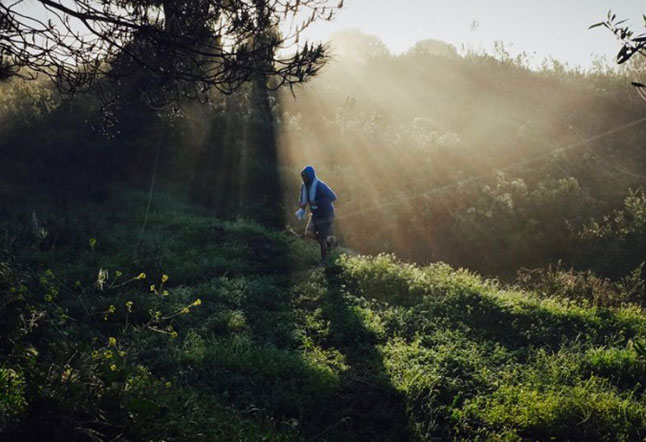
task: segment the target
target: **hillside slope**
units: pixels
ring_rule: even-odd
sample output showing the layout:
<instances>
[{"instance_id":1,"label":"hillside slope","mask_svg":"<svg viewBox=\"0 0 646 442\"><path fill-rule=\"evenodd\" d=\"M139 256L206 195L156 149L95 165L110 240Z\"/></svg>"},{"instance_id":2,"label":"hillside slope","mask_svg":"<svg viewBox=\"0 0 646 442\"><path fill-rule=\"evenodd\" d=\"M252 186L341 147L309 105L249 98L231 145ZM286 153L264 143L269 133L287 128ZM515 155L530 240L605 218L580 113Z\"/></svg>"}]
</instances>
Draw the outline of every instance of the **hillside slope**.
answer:
<instances>
[{"instance_id":1,"label":"hillside slope","mask_svg":"<svg viewBox=\"0 0 646 442\"><path fill-rule=\"evenodd\" d=\"M254 441L557 440L642 440L646 421L646 356L639 345L646 337L646 313L636 305L603 308L590 303L509 288L440 263L422 267L401 263L392 255L360 256L337 252L329 266L317 268L317 247L293 235L269 230L249 221L220 221L169 196L156 196L149 215L145 216L146 194L131 194L100 206L86 206L64 211L5 197L0 235L4 251L0 271L0 433L4 440L126 441Z\"/></svg>"}]
</instances>

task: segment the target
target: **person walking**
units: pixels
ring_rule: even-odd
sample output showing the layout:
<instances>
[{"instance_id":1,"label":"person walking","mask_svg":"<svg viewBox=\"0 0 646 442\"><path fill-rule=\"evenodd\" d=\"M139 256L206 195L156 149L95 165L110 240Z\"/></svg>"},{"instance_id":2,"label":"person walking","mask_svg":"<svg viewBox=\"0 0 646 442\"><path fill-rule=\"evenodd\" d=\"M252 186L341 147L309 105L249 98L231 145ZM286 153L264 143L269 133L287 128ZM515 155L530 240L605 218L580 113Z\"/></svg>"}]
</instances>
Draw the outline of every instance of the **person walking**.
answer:
<instances>
[{"instance_id":1,"label":"person walking","mask_svg":"<svg viewBox=\"0 0 646 442\"><path fill-rule=\"evenodd\" d=\"M295 214L299 220L304 220L306 213L305 209L309 205L311 215L304 233L305 237L318 241L321 253L321 264L324 265L327 259L328 250L332 249L336 244L336 237L332 235L332 225L335 214L333 202L337 199L335 192L324 182L317 177L313 166L306 166L301 172L302 181L299 202L299 209Z\"/></svg>"}]
</instances>

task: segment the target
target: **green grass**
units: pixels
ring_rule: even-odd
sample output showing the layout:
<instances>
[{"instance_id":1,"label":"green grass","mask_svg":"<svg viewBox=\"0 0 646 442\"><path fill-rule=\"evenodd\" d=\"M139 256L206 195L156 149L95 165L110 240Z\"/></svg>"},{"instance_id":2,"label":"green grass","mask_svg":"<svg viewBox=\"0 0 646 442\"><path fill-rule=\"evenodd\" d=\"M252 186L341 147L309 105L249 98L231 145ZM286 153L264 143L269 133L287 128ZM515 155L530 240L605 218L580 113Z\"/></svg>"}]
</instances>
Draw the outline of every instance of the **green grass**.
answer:
<instances>
[{"instance_id":1,"label":"green grass","mask_svg":"<svg viewBox=\"0 0 646 442\"><path fill-rule=\"evenodd\" d=\"M317 267L318 246L286 233L267 229L249 220L222 221L169 195L156 196L142 235L146 194L128 193L103 205L57 211L44 204L24 203L0 223L0 243L4 249L0 277L3 299L0 305L0 434L7 440L74 440L274 441L455 440L643 440L646 423L646 361L632 344L646 340L646 313L635 304L599 308L579 299L545 295L502 285L441 263L423 267L401 263L393 255L364 256L336 253L327 267ZM32 231L32 211L47 231L45 239ZM109 271L101 291L96 283L100 268Z\"/></svg>"}]
</instances>

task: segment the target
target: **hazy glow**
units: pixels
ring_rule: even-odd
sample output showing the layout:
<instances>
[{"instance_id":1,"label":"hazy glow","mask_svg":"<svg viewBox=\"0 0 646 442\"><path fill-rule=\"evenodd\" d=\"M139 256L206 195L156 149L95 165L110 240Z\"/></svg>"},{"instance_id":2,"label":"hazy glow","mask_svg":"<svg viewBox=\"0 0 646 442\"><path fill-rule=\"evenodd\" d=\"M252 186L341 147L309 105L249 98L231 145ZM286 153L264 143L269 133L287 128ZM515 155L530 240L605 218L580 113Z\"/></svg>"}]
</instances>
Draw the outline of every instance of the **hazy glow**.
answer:
<instances>
[{"instance_id":1,"label":"hazy glow","mask_svg":"<svg viewBox=\"0 0 646 442\"><path fill-rule=\"evenodd\" d=\"M394 2L387 0L348 0L332 23L315 23L304 35L308 38L325 41L333 33L341 29L357 28L363 32L377 36L395 53L405 52L418 41L430 38L446 41L460 49L463 44L475 49L492 50L494 41L502 41L507 46L511 44L512 55L524 51L534 58L536 63L550 56L572 65L591 66L593 54L611 58L617 53L617 42L608 31L600 29L587 30L589 26L604 19L611 8L620 18L627 18L635 29L642 29L642 15L646 9L643 1L635 0L542 0L538 1L520 0L463 0L457 1L437 0L405 0Z\"/></svg>"},{"instance_id":2,"label":"hazy glow","mask_svg":"<svg viewBox=\"0 0 646 442\"><path fill-rule=\"evenodd\" d=\"M626 77L609 77L599 80L553 66L534 73L516 63L479 55L460 56L442 42L429 42L424 51L393 56L383 52L378 38L356 32L340 32L332 37L338 55L319 76L296 90L296 98L286 91L280 99L282 114L278 147L286 178L286 202L293 214L299 180L297 171L308 163L316 167L320 177L331 185L339 195L336 226L344 244L363 253L394 252L399 256L423 262L438 259L450 261L452 256L469 256L471 266L487 269L492 258L475 243L499 221L474 208L481 198L492 198L513 213L514 187L541 194L539 180L547 182L571 176L584 167L598 167L597 155L586 146L572 150L566 147L579 144L578 132L587 138L626 123L630 111L615 112L604 108L621 95L622 107L643 106ZM595 89L594 81L601 81L613 91L604 96L603 89ZM617 43L609 32L604 37L617 47ZM533 227L517 225L518 232ZM506 238L493 238L503 244ZM555 161L560 168L550 168ZM585 172L592 176L600 171Z\"/></svg>"}]
</instances>

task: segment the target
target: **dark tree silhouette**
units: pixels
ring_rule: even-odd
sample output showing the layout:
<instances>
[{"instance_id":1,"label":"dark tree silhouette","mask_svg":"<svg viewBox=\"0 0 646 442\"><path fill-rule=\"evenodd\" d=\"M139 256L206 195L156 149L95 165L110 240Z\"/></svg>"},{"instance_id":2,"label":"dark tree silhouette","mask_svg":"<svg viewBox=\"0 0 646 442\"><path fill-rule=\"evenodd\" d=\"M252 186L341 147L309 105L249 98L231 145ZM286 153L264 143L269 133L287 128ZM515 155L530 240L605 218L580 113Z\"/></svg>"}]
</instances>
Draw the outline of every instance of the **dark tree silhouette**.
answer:
<instances>
[{"instance_id":1,"label":"dark tree silhouette","mask_svg":"<svg viewBox=\"0 0 646 442\"><path fill-rule=\"evenodd\" d=\"M271 89L301 83L317 72L327 58L323 44L299 43L301 32L316 20L330 20L342 3L331 6L327 0L36 0L29 2L22 0L0 2L0 79L15 76L34 78L39 74L49 77L66 96L89 88L103 94L106 82L99 79L109 80L118 87L123 78L135 73L146 76L154 91L155 104L163 105L186 97L195 97L212 88L229 94L245 83L262 75ZM287 31L277 32L281 23L290 25Z\"/></svg>"}]
</instances>

